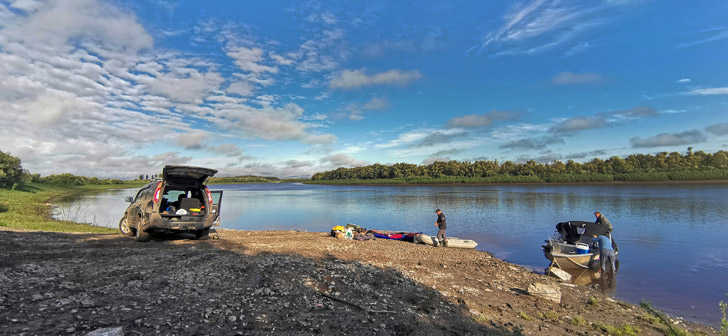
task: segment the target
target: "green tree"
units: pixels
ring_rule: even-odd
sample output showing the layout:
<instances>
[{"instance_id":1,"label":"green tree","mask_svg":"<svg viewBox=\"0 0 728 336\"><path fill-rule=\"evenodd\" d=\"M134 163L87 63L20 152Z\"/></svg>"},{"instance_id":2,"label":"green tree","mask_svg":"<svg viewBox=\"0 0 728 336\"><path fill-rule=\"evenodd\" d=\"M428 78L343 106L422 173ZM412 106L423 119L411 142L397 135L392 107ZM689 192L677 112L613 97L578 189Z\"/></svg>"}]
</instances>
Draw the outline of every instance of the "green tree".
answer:
<instances>
[{"instance_id":1,"label":"green tree","mask_svg":"<svg viewBox=\"0 0 728 336\"><path fill-rule=\"evenodd\" d=\"M21 165L21 160L7 153L0 151L0 187L12 187L14 184L23 182L23 177L25 173Z\"/></svg>"}]
</instances>

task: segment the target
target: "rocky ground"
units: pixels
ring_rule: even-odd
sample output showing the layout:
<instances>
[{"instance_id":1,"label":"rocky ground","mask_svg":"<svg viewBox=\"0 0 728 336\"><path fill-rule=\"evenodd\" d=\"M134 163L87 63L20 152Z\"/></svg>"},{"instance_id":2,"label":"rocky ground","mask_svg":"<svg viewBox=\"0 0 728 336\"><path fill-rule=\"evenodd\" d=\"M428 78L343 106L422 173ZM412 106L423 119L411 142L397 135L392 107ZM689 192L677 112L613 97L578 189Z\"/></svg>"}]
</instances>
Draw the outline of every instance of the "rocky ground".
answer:
<instances>
[{"instance_id":1,"label":"rocky ground","mask_svg":"<svg viewBox=\"0 0 728 336\"><path fill-rule=\"evenodd\" d=\"M364 242L331 238L324 233L222 230L219 240L193 240L183 235L156 236L149 243L138 243L132 238L119 235L51 233L0 228L0 335L84 335L99 328L122 327L125 335L307 335L311 334L372 335L501 335L520 334L547 335L604 335L606 325L639 329L639 335L660 335L666 327L641 308L612 300L596 289L565 284L495 258L482 251L441 248L380 239ZM561 298L554 301L534 295L533 284L560 291ZM698 325L685 325L676 320L677 325L698 333L713 335L717 331Z\"/></svg>"}]
</instances>

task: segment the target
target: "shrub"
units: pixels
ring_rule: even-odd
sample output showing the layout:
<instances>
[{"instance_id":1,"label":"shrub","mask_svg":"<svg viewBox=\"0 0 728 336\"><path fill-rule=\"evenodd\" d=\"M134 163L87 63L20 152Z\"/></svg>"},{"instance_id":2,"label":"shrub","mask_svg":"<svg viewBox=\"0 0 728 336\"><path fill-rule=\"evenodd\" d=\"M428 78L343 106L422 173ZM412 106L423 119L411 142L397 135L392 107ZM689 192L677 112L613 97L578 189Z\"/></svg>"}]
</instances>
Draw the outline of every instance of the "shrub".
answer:
<instances>
[{"instance_id":1,"label":"shrub","mask_svg":"<svg viewBox=\"0 0 728 336\"><path fill-rule=\"evenodd\" d=\"M21 165L20 159L9 154L4 152L0 151L0 188L8 188L16 184L22 183L22 180L25 173Z\"/></svg>"},{"instance_id":2,"label":"shrub","mask_svg":"<svg viewBox=\"0 0 728 336\"><path fill-rule=\"evenodd\" d=\"M616 336L636 336L640 332L639 328L631 326L630 324L624 324L619 328L609 324L597 322L592 323L593 328L597 329L609 335Z\"/></svg>"},{"instance_id":3,"label":"shrub","mask_svg":"<svg viewBox=\"0 0 728 336\"><path fill-rule=\"evenodd\" d=\"M720 301L719 306L722 314L721 323L720 335L723 336L727 336L728 334L728 320L726 317L726 309L728 309L728 303L724 302L725 301ZM728 294L725 295L728 296Z\"/></svg>"},{"instance_id":4,"label":"shrub","mask_svg":"<svg viewBox=\"0 0 728 336\"><path fill-rule=\"evenodd\" d=\"M570 323L573 325L585 325L587 322L583 317L579 316L575 316L571 319Z\"/></svg>"},{"instance_id":5,"label":"shrub","mask_svg":"<svg viewBox=\"0 0 728 336\"><path fill-rule=\"evenodd\" d=\"M589 305L594 306L598 306L599 304L599 299L596 297L590 297L587 302Z\"/></svg>"}]
</instances>

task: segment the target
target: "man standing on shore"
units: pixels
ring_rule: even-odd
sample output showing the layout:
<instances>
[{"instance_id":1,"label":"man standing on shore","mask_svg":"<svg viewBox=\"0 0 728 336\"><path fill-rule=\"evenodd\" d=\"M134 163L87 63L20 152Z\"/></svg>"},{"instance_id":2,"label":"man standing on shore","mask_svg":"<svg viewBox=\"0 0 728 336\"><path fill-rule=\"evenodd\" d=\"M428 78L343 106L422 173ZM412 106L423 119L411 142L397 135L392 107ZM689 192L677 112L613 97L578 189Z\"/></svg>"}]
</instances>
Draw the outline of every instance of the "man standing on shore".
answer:
<instances>
[{"instance_id":1,"label":"man standing on shore","mask_svg":"<svg viewBox=\"0 0 728 336\"><path fill-rule=\"evenodd\" d=\"M605 234L600 236L594 235L593 236L592 242L597 242L600 250L600 260L601 272L606 272L606 266L608 262L611 267L611 271L616 273L615 259L616 259L614 251L612 247L612 243L609 237Z\"/></svg>"},{"instance_id":2,"label":"man standing on shore","mask_svg":"<svg viewBox=\"0 0 728 336\"><path fill-rule=\"evenodd\" d=\"M611 234L613 227L612 225L607 218L602 215L602 214L598 211L594 213L596 217L596 219L595 223L603 225L607 227L609 233Z\"/></svg>"},{"instance_id":3,"label":"man standing on shore","mask_svg":"<svg viewBox=\"0 0 728 336\"><path fill-rule=\"evenodd\" d=\"M446 231L447 225L445 216L439 208L435 210L435 211L438 217L436 222L435 224L439 229L436 237L442 244L442 246L446 246ZM434 245L437 246L437 243Z\"/></svg>"}]
</instances>

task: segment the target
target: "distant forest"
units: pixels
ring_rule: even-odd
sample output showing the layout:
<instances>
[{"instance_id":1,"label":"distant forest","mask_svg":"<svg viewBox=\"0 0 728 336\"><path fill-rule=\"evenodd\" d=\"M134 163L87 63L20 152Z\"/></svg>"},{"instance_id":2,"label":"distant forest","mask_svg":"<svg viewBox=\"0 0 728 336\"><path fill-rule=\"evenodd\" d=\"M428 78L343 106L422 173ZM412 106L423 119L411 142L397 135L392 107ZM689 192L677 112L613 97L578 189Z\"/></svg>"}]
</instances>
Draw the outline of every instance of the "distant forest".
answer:
<instances>
[{"instance_id":1,"label":"distant forest","mask_svg":"<svg viewBox=\"0 0 728 336\"><path fill-rule=\"evenodd\" d=\"M278 182L281 180L276 177L265 177L249 175L244 176L224 177L209 177L207 180L207 184L225 184L248 183L267 183Z\"/></svg>"},{"instance_id":2,"label":"distant forest","mask_svg":"<svg viewBox=\"0 0 728 336\"><path fill-rule=\"evenodd\" d=\"M662 152L654 155L648 154L635 154L624 158L613 156L606 160L596 158L584 163L569 160L565 162L555 161L543 164L532 160L522 163L490 161L463 162L459 161L436 162L428 165L418 165L406 163L398 163L391 165L376 164L352 168L343 168L314 174L311 179L313 183L345 183L349 182L368 183L499 183L522 182L589 182L634 181L701 180L711 180L728 179L728 151L719 151L714 153L694 152L690 146L685 154L674 152Z\"/></svg>"}]
</instances>

